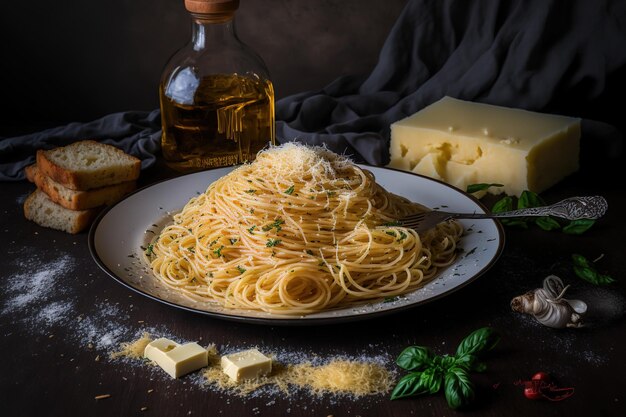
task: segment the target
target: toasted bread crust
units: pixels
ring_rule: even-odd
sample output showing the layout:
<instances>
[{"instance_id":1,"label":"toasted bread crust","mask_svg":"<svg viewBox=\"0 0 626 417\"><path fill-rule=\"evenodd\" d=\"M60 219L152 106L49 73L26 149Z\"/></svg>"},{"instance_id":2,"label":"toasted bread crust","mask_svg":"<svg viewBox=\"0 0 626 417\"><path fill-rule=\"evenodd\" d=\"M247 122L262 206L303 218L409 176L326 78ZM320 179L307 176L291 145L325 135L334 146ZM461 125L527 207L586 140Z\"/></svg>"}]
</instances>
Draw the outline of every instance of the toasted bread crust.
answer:
<instances>
[{"instance_id":1,"label":"toasted bread crust","mask_svg":"<svg viewBox=\"0 0 626 417\"><path fill-rule=\"evenodd\" d=\"M86 229L91 223L99 211L98 209L92 209L75 211L67 209L51 201L43 191L36 189L26 200L24 204L24 214L27 219L33 221L41 226L51 228L73 234L76 234Z\"/></svg>"},{"instance_id":2,"label":"toasted bread crust","mask_svg":"<svg viewBox=\"0 0 626 417\"><path fill-rule=\"evenodd\" d=\"M70 189L83 191L136 180L139 176L140 172L141 164L140 160L110 145L103 144L89 140L77 142L68 146L47 151L43 150L38 150L36 155L37 165L42 174L49 177L58 183ZM121 159L125 159L129 161L130 165L121 169L116 169L112 168L106 172L101 172L96 175L94 173L83 171L64 168L53 161L53 153L68 152L74 152L80 145L96 147L103 149L107 148L107 152L114 153Z\"/></svg>"},{"instance_id":3,"label":"toasted bread crust","mask_svg":"<svg viewBox=\"0 0 626 417\"><path fill-rule=\"evenodd\" d=\"M37 168L36 164L32 164L30 165L25 167L24 169L26 178L29 182L34 183L35 181L35 176L37 172Z\"/></svg>"},{"instance_id":4,"label":"toasted bread crust","mask_svg":"<svg viewBox=\"0 0 626 417\"><path fill-rule=\"evenodd\" d=\"M109 205L118 201L126 195L133 191L136 187L135 181L131 181L118 184L85 191L78 191L67 188L50 178L42 174L35 164L34 166L28 167L34 182L38 188L45 192L52 201L66 208L73 210L83 210L93 208L104 205Z\"/></svg>"}]
</instances>

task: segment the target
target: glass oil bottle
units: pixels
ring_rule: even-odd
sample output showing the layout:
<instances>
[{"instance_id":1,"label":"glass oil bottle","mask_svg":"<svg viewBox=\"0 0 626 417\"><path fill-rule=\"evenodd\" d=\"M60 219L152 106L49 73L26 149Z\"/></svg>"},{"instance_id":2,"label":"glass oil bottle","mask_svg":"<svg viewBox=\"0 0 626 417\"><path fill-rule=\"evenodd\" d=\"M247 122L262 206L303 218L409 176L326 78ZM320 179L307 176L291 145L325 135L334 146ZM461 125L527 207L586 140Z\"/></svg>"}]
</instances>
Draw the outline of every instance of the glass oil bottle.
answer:
<instances>
[{"instance_id":1,"label":"glass oil bottle","mask_svg":"<svg viewBox=\"0 0 626 417\"><path fill-rule=\"evenodd\" d=\"M185 0L185 5L192 18L192 41L172 56L167 64L162 77L159 90L162 122L162 152L167 165L178 171L189 172L209 168L235 165L254 160L257 152L275 141L274 120L274 91L264 62L255 52L239 40L235 32L234 16L239 4L239 0Z\"/></svg>"}]
</instances>

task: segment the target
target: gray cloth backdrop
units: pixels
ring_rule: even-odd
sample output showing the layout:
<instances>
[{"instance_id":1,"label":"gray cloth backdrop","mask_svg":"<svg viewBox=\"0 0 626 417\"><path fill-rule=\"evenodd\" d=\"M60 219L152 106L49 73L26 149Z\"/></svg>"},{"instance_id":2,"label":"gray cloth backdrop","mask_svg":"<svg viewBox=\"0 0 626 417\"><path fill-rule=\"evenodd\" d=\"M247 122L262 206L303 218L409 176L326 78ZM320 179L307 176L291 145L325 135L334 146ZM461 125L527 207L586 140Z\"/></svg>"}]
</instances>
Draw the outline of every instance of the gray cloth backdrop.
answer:
<instances>
[{"instance_id":1,"label":"gray cloth backdrop","mask_svg":"<svg viewBox=\"0 0 626 417\"><path fill-rule=\"evenodd\" d=\"M321 90L297 94L278 101L276 105L276 129L279 142L296 140L308 144L325 144L334 151L353 155L355 160L379 165L388 163L389 124L409 115L446 95L468 100L540 111L560 97L575 91L582 103L602 94L608 75L626 65L626 2L606 0L588 1L528 0L520 1L411 0L406 6L385 42L377 65L368 77L343 76ZM142 159L144 168L151 166L160 147L160 118L158 110L151 112L129 112L113 114L89 123L75 123L33 134L0 140L0 180L10 181L24 179L23 167L33 162L35 149L48 149L86 138L94 138L117 146ZM586 120L583 124L583 140L599 140L610 155L621 152L622 140L615 128Z\"/></svg>"}]
</instances>

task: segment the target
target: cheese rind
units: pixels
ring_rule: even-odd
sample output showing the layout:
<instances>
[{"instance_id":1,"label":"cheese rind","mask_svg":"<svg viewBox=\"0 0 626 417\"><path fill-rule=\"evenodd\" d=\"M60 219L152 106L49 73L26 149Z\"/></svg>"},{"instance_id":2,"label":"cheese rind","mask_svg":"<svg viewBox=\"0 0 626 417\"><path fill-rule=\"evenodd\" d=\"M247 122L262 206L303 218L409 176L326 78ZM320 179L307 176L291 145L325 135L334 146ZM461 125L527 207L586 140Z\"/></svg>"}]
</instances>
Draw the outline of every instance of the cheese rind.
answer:
<instances>
[{"instance_id":1,"label":"cheese rind","mask_svg":"<svg viewBox=\"0 0 626 417\"><path fill-rule=\"evenodd\" d=\"M161 368L173 378L177 378L201 368L208 366L208 351L200 346L196 343L179 344L171 340L164 338L160 338L153 341L147 345L144 351L144 357L156 362Z\"/></svg>"},{"instance_id":2,"label":"cheese rind","mask_svg":"<svg viewBox=\"0 0 626 417\"><path fill-rule=\"evenodd\" d=\"M411 171L442 180L463 190L471 183L501 183L504 187L491 187L488 192L497 194L503 191L511 195L520 195L523 190L538 192L545 190L578 169L580 133L580 119L538 113L522 110L470 102L445 97L411 116L391 124L390 167Z\"/></svg>"},{"instance_id":3,"label":"cheese rind","mask_svg":"<svg viewBox=\"0 0 626 417\"><path fill-rule=\"evenodd\" d=\"M255 379L262 375L266 375L271 373L272 365L272 360L256 349L252 349L239 352L233 354L222 356L221 361L221 365L223 372L236 382L247 379Z\"/></svg>"}]
</instances>

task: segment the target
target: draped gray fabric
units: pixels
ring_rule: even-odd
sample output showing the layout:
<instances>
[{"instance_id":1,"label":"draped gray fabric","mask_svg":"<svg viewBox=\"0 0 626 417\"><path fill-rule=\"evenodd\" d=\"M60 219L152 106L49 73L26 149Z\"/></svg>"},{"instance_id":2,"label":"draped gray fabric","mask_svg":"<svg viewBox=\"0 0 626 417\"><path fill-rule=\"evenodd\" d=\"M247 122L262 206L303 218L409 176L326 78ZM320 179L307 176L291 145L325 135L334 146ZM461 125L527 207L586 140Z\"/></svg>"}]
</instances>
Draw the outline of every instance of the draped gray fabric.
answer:
<instances>
[{"instance_id":1,"label":"draped gray fabric","mask_svg":"<svg viewBox=\"0 0 626 417\"><path fill-rule=\"evenodd\" d=\"M294 141L318 145L324 144L336 152L352 155L355 160L379 165L388 163L389 124L419 110L446 95L468 100L533 110L544 110L551 102L574 92L582 103L597 97L604 89L607 76L626 64L626 2L617 0L575 1L540 0L497 1L493 0L410 0L402 12L383 46L378 63L368 77L343 76L321 90L301 93L279 100L276 105L276 129L279 142ZM144 169L153 164L159 148L160 131L159 112L117 113L89 123L76 123L25 136L0 140L0 180L24 179L23 167L33 162L35 149L65 145L76 140L90 138L113 144L142 159ZM598 136L611 150L620 149L621 137L615 129L597 122L585 122L582 135L592 137Z\"/></svg>"}]
</instances>

